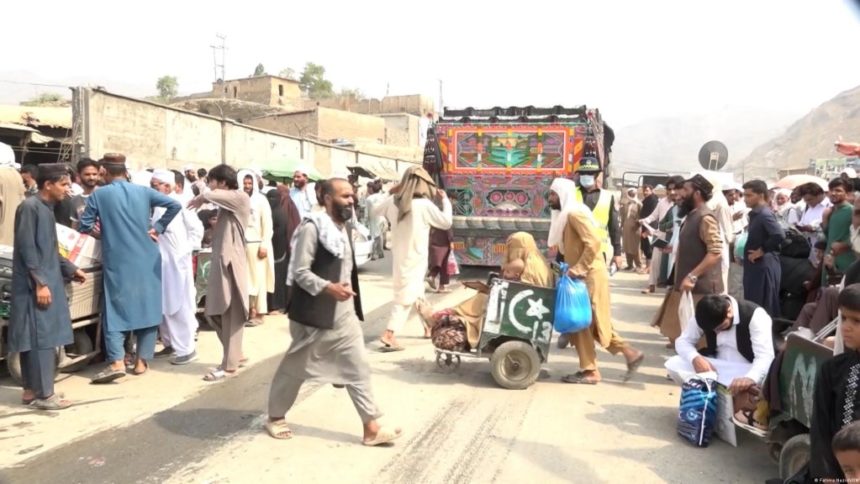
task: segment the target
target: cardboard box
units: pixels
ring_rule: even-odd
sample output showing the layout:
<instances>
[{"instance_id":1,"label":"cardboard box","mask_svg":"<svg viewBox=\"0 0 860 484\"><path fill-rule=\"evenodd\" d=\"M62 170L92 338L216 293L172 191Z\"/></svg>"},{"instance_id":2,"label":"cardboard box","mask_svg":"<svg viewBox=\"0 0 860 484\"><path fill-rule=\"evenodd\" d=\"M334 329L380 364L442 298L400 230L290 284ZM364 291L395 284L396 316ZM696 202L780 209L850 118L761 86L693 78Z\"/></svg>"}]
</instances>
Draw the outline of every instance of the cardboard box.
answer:
<instances>
[{"instance_id":1,"label":"cardboard box","mask_svg":"<svg viewBox=\"0 0 860 484\"><path fill-rule=\"evenodd\" d=\"M88 235L80 233L70 228L57 224L56 227L60 253L71 262L80 268L92 268L100 265L101 255L100 241Z\"/></svg>"}]
</instances>

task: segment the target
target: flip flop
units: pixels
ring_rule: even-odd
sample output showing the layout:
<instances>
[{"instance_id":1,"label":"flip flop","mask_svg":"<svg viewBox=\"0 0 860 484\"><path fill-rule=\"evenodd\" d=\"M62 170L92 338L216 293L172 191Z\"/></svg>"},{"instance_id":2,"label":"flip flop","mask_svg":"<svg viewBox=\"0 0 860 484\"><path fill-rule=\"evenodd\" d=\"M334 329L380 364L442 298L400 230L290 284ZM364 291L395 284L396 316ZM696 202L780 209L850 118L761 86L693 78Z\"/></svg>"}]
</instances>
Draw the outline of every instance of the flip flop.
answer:
<instances>
[{"instance_id":1,"label":"flip flop","mask_svg":"<svg viewBox=\"0 0 860 484\"><path fill-rule=\"evenodd\" d=\"M91 380L91 384L103 384L110 383L118 379L126 376L126 372L122 370L114 370L110 368L106 368L94 376Z\"/></svg>"},{"instance_id":2,"label":"flip flop","mask_svg":"<svg viewBox=\"0 0 860 484\"><path fill-rule=\"evenodd\" d=\"M401 437L403 431L399 428L395 428L381 427L378 431L376 437L368 441L366 440L362 442L363 445L368 446L377 446L391 442Z\"/></svg>"},{"instance_id":3,"label":"flip flop","mask_svg":"<svg viewBox=\"0 0 860 484\"><path fill-rule=\"evenodd\" d=\"M639 368L644 360L644 353L641 353L640 356L635 359L631 362L627 362L627 371L624 376L623 381L626 382L630 380L637 372Z\"/></svg>"},{"instance_id":4,"label":"flip flop","mask_svg":"<svg viewBox=\"0 0 860 484\"><path fill-rule=\"evenodd\" d=\"M565 376L561 378L562 382L570 384L579 384L596 385L599 381L590 378L586 376L584 372L577 372L577 373Z\"/></svg>"},{"instance_id":5,"label":"flip flop","mask_svg":"<svg viewBox=\"0 0 860 484\"><path fill-rule=\"evenodd\" d=\"M403 347L398 345L398 346L391 345L389 344L385 344L384 346L380 347L378 351L385 353L404 351L406 349Z\"/></svg>"},{"instance_id":6,"label":"flip flop","mask_svg":"<svg viewBox=\"0 0 860 484\"><path fill-rule=\"evenodd\" d=\"M143 371L139 371L135 368L133 366L131 373L136 376L140 376L144 374L148 371L149 367L147 362L144 359L143 364L144 362L144 367Z\"/></svg>"},{"instance_id":7,"label":"flip flop","mask_svg":"<svg viewBox=\"0 0 860 484\"><path fill-rule=\"evenodd\" d=\"M37 399L36 397L28 399L26 399L22 397L21 401L22 405L27 406ZM60 399L64 399L66 395L62 392L57 392L54 394L60 398Z\"/></svg>"},{"instance_id":8,"label":"flip flop","mask_svg":"<svg viewBox=\"0 0 860 484\"><path fill-rule=\"evenodd\" d=\"M291 430L284 419L276 421L267 420L264 425L265 428L271 437L280 440L286 440L291 439L293 435Z\"/></svg>"}]
</instances>

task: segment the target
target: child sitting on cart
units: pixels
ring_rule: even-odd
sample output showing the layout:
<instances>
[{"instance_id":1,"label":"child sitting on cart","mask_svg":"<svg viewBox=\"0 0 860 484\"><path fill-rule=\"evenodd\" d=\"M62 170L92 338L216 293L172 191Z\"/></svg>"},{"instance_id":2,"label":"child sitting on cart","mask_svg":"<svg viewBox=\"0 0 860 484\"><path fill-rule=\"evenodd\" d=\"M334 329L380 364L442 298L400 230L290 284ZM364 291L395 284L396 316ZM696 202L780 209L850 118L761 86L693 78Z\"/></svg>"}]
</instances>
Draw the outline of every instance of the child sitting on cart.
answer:
<instances>
[{"instance_id":1,"label":"child sitting on cart","mask_svg":"<svg viewBox=\"0 0 860 484\"><path fill-rule=\"evenodd\" d=\"M431 336L435 346L438 342L446 346L459 346L456 351L466 351L477 346L483 321L486 311L489 295L483 292L479 292L457 306L436 312L425 300L420 300L415 304L427 332L433 334L445 331L446 337ZM504 279L518 281L537 286L550 287L554 284L549 267L540 252L532 235L526 232L517 232L507 238L501 274ZM466 333L461 345L454 332L462 328ZM446 347L442 347L439 349L456 350ZM454 328L453 332L445 328Z\"/></svg>"}]
</instances>

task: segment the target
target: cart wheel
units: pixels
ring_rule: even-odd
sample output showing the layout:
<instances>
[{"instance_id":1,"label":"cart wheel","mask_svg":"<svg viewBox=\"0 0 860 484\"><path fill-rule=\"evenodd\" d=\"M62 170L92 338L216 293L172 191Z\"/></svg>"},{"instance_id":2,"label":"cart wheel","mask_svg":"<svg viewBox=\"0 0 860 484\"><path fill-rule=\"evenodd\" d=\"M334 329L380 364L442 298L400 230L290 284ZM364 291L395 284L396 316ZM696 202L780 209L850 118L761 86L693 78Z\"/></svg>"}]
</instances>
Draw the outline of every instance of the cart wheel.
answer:
<instances>
[{"instance_id":1,"label":"cart wheel","mask_svg":"<svg viewBox=\"0 0 860 484\"><path fill-rule=\"evenodd\" d=\"M8 371L13 380L19 385L23 385L22 371L20 359L20 354L16 352L11 352L7 354L5 359ZM54 372L55 380L59 373L59 364L62 357L61 352L59 349L55 351L55 365Z\"/></svg>"},{"instance_id":2,"label":"cart wheel","mask_svg":"<svg viewBox=\"0 0 860 484\"><path fill-rule=\"evenodd\" d=\"M437 367L447 373L455 371L460 365L461 361L461 357L458 355L454 355L446 353L437 352L436 357L436 363Z\"/></svg>"},{"instance_id":3,"label":"cart wheel","mask_svg":"<svg viewBox=\"0 0 860 484\"><path fill-rule=\"evenodd\" d=\"M794 475L805 465L809 462L811 451L809 434L799 434L790 438L782 447L779 458L779 474L781 479L787 479Z\"/></svg>"},{"instance_id":4,"label":"cart wheel","mask_svg":"<svg viewBox=\"0 0 860 484\"><path fill-rule=\"evenodd\" d=\"M491 357L492 376L501 387L508 389L526 389L535 382L540 372L540 358L536 350L528 343L521 341L508 341L496 348Z\"/></svg>"}]
</instances>

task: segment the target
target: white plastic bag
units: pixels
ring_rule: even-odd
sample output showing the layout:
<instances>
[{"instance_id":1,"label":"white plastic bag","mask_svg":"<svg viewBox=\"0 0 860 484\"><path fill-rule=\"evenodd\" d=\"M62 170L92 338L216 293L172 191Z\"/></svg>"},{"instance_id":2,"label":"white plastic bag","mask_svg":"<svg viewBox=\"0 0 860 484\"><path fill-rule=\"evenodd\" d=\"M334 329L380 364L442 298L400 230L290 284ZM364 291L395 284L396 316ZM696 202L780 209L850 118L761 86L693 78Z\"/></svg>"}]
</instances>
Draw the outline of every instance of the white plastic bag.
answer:
<instances>
[{"instance_id":1,"label":"white plastic bag","mask_svg":"<svg viewBox=\"0 0 860 484\"><path fill-rule=\"evenodd\" d=\"M459 275L460 272L458 263L457 262L453 250L449 252L448 262L447 260L448 268L448 275Z\"/></svg>"},{"instance_id":2,"label":"white plastic bag","mask_svg":"<svg viewBox=\"0 0 860 484\"><path fill-rule=\"evenodd\" d=\"M690 291L684 291L681 295L681 300L679 306L678 313L680 322L681 330L684 331L687 325L695 316L695 307L692 295Z\"/></svg>"}]
</instances>

